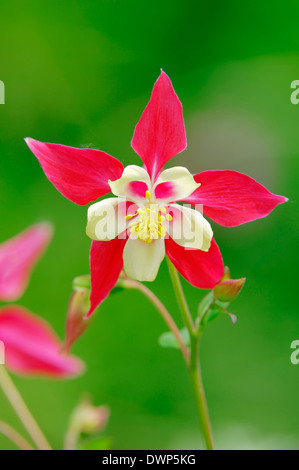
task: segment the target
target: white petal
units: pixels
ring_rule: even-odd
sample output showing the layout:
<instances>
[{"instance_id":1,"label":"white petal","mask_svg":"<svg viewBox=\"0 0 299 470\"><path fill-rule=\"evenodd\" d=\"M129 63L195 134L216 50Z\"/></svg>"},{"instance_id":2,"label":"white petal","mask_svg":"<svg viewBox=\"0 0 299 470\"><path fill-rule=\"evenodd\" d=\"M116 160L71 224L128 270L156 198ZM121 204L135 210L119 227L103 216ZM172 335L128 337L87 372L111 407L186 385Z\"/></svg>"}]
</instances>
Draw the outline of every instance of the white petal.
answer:
<instances>
[{"instance_id":1,"label":"white petal","mask_svg":"<svg viewBox=\"0 0 299 470\"><path fill-rule=\"evenodd\" d=\"M157 275L161 263L165 255L165 248L164 239L153 240L152 243L146 243L142 240L129 238L125 246L123 255L124 265L124 269L127 275L131 278L142 282L145 281L154 281Z\"/></svg>"},{"instance_id":2,"label":"white petal","mask_svg":"<svg viewBox=\"0 0 299 470\"><path fill-rule=\"evenodd\" d=\"M128 165L124 170L122 176L118 179L114 181L109 180L109 183L112 193L120 197L124 197L131 201L136 202L145 201L145 194L142 196L138 194L134 190L134 186L130 183L138 182L145 183L147 188L144 190L149 190L150 186L151 188L150 178L147 171L143 168L135 165Z\"/></svg>"},{"instance_id":3,"label":"white petal","mask_svg":"<svg viewBox=\"0 0 299 470\"><path fill-rule=\"evenodd\" d=\"M210 247L213 234L212 228L207 220L203 216L201 212L188 206L183 206L176 204L168 206L171 213L171 208L174 208L173 216L173 220L169 225L168 231L170 236L180 245L186 248L199 249L203 251L208 251Z\"/></svg>"},{"instance_id":4,"label":"white petal","mask_svg":"<svg viewBox=\"0 0 299 470\"><path fill-rule=\"evenodd\" d=\"M164 170L159 176L154 186L156 189L158 185L162 183L168 183L169 193L166 197L162 197L163 202L170 202L179 201L184 199L194 192L200 185L200 183L196 183L191 173L187 169L187 168L179 166Z\"/></svg>"},{"instance_id":5,"label":"white petal","mask_svg":"<svg viewBox=\"0 0 299 470\"><path fill-rule=\"evenodd\" d=\"M87 235L94 240L100 240L102 241L111 240L115 238L125 231L127 226L126 213L126 200L121 198L108 198L92 205L88 209L88 220L86 230Z\"/></svg>"}]
</instances>

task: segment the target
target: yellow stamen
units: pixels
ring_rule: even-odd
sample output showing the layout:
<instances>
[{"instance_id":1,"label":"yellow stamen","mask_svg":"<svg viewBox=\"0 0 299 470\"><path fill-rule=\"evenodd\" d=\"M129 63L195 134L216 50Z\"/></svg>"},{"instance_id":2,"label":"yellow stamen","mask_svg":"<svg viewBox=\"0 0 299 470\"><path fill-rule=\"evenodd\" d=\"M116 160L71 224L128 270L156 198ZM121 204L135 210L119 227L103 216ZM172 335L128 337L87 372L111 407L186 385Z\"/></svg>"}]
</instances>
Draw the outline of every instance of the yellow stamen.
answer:
<instances>
[{"instance_id":1,"label":"yellow stamen","mask_svg":"<svg viewBox=\"0 0 299 470\"><path fill-rule=\"evenodd\" d=\"M146 243L152 243L153 240L157 240L159 238L163 238L166 236L167 230L166 226L164 224L165 220L172 220L172 217L167 214L165 207L160 207L154 204L150 204L151 195L149 191L146 192L146 197L149 203L146 207L139 207L135 214L126 216L126 219L129 220L137 215L136 221L131 222L129 225L131 234L135 236Z\"/></svg>"}]
</instances>

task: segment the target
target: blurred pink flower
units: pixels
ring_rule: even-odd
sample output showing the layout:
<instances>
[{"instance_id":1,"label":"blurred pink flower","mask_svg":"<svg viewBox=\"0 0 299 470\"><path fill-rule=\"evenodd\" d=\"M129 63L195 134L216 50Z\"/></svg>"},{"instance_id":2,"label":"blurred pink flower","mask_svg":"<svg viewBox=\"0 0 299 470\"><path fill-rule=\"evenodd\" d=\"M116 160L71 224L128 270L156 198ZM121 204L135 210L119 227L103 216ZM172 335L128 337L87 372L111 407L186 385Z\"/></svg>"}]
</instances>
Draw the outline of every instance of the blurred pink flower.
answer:
<instances>
[{"instance_id":1,"label":"blurred pink flower","mask_svg":"<svg viewBox=\"0 0 299 470\"><path fill-rule=\"evenodd\" d=\"M19 306L7 306L0 309L0 340L5 344L5 362L8 369L15 373L23 375L37 375L52 378L65 378L77 375L83 371L83 363L78 359L72 356L66 356L61 354L62 344L48 323Z\"/></svg>"},{"instance_id":2,"label":"blurred pink flower","mask_svg":"<svg viewBox=\"0 0 299 470\"><path fill-rule=\"evenodd\" d=\"M19 299L26 289L33 269L47 247L50 241L52 234L52 229L50 225L46 223L42 223L33 226L11 239L1 244L0 245L0 301L15 301Z\"/></svg>"},{"instance_id":3,"label":"blurred pink flower","mask_svg":"<svg viewBox=\"0 0 299 470\"><path fill-rule=\"evenodd\" d=\"M4 344L5 358L5 363L9 370L24 375L39 375L56 378L64 378L82 373L83 364L79 359L72 357L67 357L61 354L62 344L47 323L21 307L12 305L0 308L0 341ZM49 224L43 223L32 226L20 234L0 245L0 301L10 301L18 299L23 293L27 286L32 270L48 245L52 235L52 229Z\"/></svg>"},{"instance_id":4,"label":"blurred pink flower","mask_svg":"<svg viewBox=\"0 0 299 470\"><path fill-rule=\"evenodd\" d=\"M144 162L144 167L130 165L125 168L118 160L101 151L90 149L80 149L54 144L44 143L28 138L26 142L39 161L47 177L64 196L78 204L88 204L111 191L117 197L104 200L92 205L88 212L87 234L93 239L90 256L91 272L91 304L89 315L105 299L116 283L123 267L129 277L142 281L154 281L165 253L181 274L193 285L200 288L213 288L222 277L224 271L222 258L209 223L203 218L203 213L223 226L235 226L268 215L275 206L286 201L284 197L275 195L246 175L233 171L206 171L193 176L186 168L179 166L163 170L163 166L173 157L184 150L187 145L182 106L167 75L163 71L155 84L150 100L135 129L131 145ZM172 236L178 227L201 234L195 245L189 246L189 234L178 237ZM104 211L111 214L107 219L108 230L104 233L99 229ZM202 212L176 204L177 200L202 206ZM115 224L115 215L123 220L123 224ZM132 205L138 206L135 210L131 210Z\"/></svg>"}]
</instances>

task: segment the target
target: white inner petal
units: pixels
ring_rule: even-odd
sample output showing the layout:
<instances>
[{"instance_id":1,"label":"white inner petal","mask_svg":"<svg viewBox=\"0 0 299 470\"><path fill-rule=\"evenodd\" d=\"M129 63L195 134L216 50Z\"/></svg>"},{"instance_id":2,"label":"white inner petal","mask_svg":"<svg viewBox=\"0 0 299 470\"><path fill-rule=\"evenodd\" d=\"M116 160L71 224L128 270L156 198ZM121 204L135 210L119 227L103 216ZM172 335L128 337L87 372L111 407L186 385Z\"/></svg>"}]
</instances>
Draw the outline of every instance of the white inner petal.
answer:
<instances>
[{"instance_id":1,"label":"white inner petal","mask_svg":"<svg viewBox=\"0 0 299 470\"><path fill-rule=\"evenodd\" d=\"M131 201L136 202L145 201L145 197L134 194L134 191L130 187L130 183L139 182L145 183L147 185L147 189L151 189L151 184L149 175L147 171L143 168L136 165L128 165L124 170L122 176L118 179L114 181L109 180L110 187L113 194L120 197L124 197Z\"/></svg>"},{"instance_id":2,"label":"white inner petal","mask_svg":"<svg viewBox=\"0 0 299 470\"><path fill-rule=\"evenodd\" d=\"M87 235L94 240L108 241L117 237L125 231L127 227L126 214L126 203L124 198L108 198L92 205L88 209L88 220L86 230ZM123 236L125 239L125 232Z\"/></svg>"},{"instance_id":3,"label":"white inner petal","mask_svg":"<svg viewBox=\"0 0 299 470\"><path fill-rule=\"evenodd\" d=\"M124 269L127 275L131 278L141 282L146 281L154 281L157 275L161 263L165 255L165 248L164 239L153 240L152 243L145 243L142 240L129 238L125 246L123 255L124 265Z\"/></svg>"},{"instance_id":4,"label":"white inner petal","mask_svg":"<svg viewBox=\"0 0 299 470\"><path fill-rule=\"evenodd\" d=\"M171 224L170 222L168 231L170 236L180 245L186 248L197 249L204 251L209 251L213 234L212 228L207 220L203 216L201 212L188 206L183 206L176 204L168 206L174 208L174 218ZM181 212L179 216L177 211Z\"/></svg>"},{"instance_id":5,"label":"white inner petal","mask_svg":"<svg viewBox=\"0 0 299 470\"><path fill-rule=\"evenodd\" d=\"M172 187L172 192L169 197L162 198L163 202L170 202L179 201L184 199L194 192L200 185L200 183L196 183L191 173L184 167L179 166L164 170L159 176L156 182L155 181L154 190L160 183L170 183Z\"/></svg>"}]
</instances>

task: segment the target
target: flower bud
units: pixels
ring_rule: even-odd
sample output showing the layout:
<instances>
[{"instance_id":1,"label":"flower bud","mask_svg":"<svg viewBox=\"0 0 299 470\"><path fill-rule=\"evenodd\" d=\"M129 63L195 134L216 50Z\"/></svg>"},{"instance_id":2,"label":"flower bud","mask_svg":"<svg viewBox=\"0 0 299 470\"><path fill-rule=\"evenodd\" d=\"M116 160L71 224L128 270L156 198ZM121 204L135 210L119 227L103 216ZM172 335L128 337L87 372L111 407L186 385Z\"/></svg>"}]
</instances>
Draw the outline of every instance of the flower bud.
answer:
<instances>
[{"instance_id":1,"label":"flower bud","mask_svg":"<svg viewBox=\"0 0 299 470\"><path fill-rule=\"evenodd\" d=\"M71 347L74 342L83 334L88 327L91 321L90 319L86 319L85 317L90 307L89 297L90 295L90 291L82 288L82 289L74 291L70 299L67 315L66 326L66 336L65 341L64 348L66 352L70 352Z\"/></svg>"},{"instance_id":2,"label":"flower bud","mask_svg":"<svg viewBox=\"0 0 299 470\"><path fill-rule=\"evenodd\" d=\"M106 406L94 406L88 398L84 398L74 410L71 417L71 427L77 430L80 434L82 433L86 434L99 433L104 430L107 424L110 414L110 409Z\"/></svg>"},{"instance_id":3,"label":"flower bud","mask_svg":"<svg viewBox=\"0 0 299 470\"><path fill-rule=\"evenodd\" d=\"M217 300L221 301L222 302L230 302L234 300L238 295L242 288L245 282L246 278L241 278L239 279L228 279L224 280L217 284L214 288L214 294Z\"/></svg>"}]
</instances>

